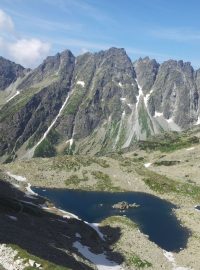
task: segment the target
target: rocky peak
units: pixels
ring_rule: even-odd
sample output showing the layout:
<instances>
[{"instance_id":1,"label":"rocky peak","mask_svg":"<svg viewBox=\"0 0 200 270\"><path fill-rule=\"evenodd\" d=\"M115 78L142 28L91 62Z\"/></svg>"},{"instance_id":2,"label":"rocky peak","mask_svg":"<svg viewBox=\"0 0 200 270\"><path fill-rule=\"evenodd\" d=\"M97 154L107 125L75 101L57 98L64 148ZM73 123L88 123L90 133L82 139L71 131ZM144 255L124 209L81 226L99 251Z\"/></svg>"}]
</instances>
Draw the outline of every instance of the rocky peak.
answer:
<instances>
[{"instance_id":1,"label":"rocky peak","mask_svg":"<svg viewBox=\"0 0 200 270\"><path fill-rule=\"evenodd\" d=\"M20 65L6 59L2 57L0 57L0 91L3 90L9 86L12 82L17 81L15 80L19 77L25 76L24 75L25 68Z\"/></svg>"},{"instance_id":2,"label":"rocky peak","mask_svg":"<svg viewBox=\"0 0 200 270\"><path fill-rule=\"evenodd\" d=\"M66 50L61 53L58 53L54 56L49 56L45 59L41 65L40 65L30 73L27 77L18 87L18 89L24 89L41 82L46 79L47 81L52 79L56 79L56 76L63 75L61 74L65 75L64 69L65 70L67 65L72 63L75 61L75 57L73 55L69 50Z\"/></svg>"},{"instance_id":3,"label":"rocky peak","mask_svg":"<svg viewBox=\"0 0 200 270\"><path fill-rule=\"evenodd\" d=\"M151 59L148 57L144 57L146 58L141 58L138 60L134 62L134 66L137 78L139 84L142 88L144 93L145 94L149 93L155 81L158 71L159 65L156 61L155 59Z\"/></svg>"},{"instance_id":4,"label":"rocky peak","mask_svg":"<svg viewBox=\"0 0 200 270\"><path fill-rule=\"evenodd\" d=\"M161 65L161 69L166 71L168 72L172 72L174 70L181 72L183 72L187 75L189 76L193 76L194 72L194 71L193 67L192 67L190 62L184 62L181 60L178 61L174 60L170 60L163 62Z\"/></svg>"},{"instance_id":5,"label":"rocky peak","mask_svg":"<svg viewBox=\"0 0 200 270\"><path fill-rule=\"evenodd\" d=\"M173 120L179 127L184 128L190 123L194 121L195 123L197 116L197 102L196 87L194 79L194 71L190 63L181 61L169 60L161 64L159 68L157 76L153 88L153 94L151 98L151 106L153 101L155 111L159 112L163 112L164 118Z\"/></svg>"},{"instance_id":6,"label":"rocky peak","mask_svg":"<svg viewBox=\"0 0 200 270\"><path fill-rule=\"evenodd\" d=\"M51 144L56 144L55 154L58 148L59 153L67 153L70 146L70 152L91 153L102 153L128 147L134 144L136 140L144 140L151 135L170 130L180 131L196 124L199 116L200 70L194 71L190 63L181 61L169 60L159 65L155 60L148 57L141 58L133 63L123 48L113 48L95 53L85 53L75 58L69 50L47 57L42 64L26 76L19 87L20 93L2 108L0 122L0 156L7 152L9 154L21 147L25 143L32 146L37 143L53 121L52 133L45 139ZM52 142L50 137L53 133L57 137L56 142Z\"/></svg>"}]
</instances>

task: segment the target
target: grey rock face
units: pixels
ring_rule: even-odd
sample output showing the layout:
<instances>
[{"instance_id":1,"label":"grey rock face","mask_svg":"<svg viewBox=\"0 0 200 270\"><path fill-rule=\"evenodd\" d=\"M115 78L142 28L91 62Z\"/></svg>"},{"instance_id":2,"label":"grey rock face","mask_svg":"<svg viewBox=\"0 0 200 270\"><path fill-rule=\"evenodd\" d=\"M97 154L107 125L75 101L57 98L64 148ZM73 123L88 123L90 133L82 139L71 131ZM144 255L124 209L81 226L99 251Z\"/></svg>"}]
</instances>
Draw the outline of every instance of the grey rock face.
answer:
<instances>
[{"instance_id":1,"label":"grey rock face","mask_svg":"<svg viewBox=\"0 0 200 270\"><path fill-rule=\"evenodd\" d=\"M135 61L134 66L138 81L143 90L144 94L148 94L148 93L151 89L155 81L158 71L159 65L154 58L152 61L149 57L145 57L144 59L140 58L139 60Z\"/></svg>"},{"instance_id":2,"label":"grey rock face","mask_svg":"<svg viewBox=\"0 0 200 270\"><path fill-rule=\"evenodd\" d=\"M183 61L178 61L170 60L163 63L160 67L157 75L156 80L153 86L153 92L150 98L149 105L152 108L150 109L153 115L155 111L159 112L163 112L164 117L167 119L173 118L176 124L183 128L187 128L191 124L195 122L197 118L198 102L198 98L196 86L194 78L195 74L193 69L190 63L183 63Z\"/></svg>"},{"instance_id":3,"label":"grey rock face","mask_svg":"<svg viewBox=\"0 0 200 270\"><path fill-rule=\"evenodd\" d=\"M196 111L198 108L198 116L200 112L199 109L199 104L200 88L200 69L198 69L195 73L195 79L197 90L195 93L194 100L194 104Z\"/></svg>"},{"instance_id":4,"label":"grey rock face","mask_svg":"<svg viewBox=\"0 0 200 270\"><path fill-rule=\"evenodd\" d=\"M72 53L68 50L65 51L54 56L50 56L45 59L41 65L40 65L28 75L26 79L18 86L18 89L26 89L43 81L44 81L45 79L47 84L49 79L52 77L56 77L61 76L64 80L66 65L70 64L69 63L69 59L72 58Z\"/></svg>"},{"instance_id":5,"label":"grey rock face","mask_svg":"<svg viewBox=\"0 0 200 270\"><path fill-rule=\"evenodd\" d=\"M0 154L5 153L5 152L10 153L19 148L26 140L32 136L35 140L39 139L46 130L57 114L65 99L70 89L71 84L71 80L73 72L75 59L73 55L69 51L61 56L65 59L62 61L64 62L60 61L59 71L60 73L57 81L44 88L40 91L28 99L28 90L25 88L23 92L18 96L2 108L0 116L0 142ZM30 82L30 76L29 79L30 84L26 84L31 86L34 82ZM24 103L20 108L19 104ZM37 73L33 70L34 75Z\"/></svg>"},{"instance_id":6,"label":"grey rock face","mask_svg":"<svg viewBox=\"0 0 200 270\"><path fill-rule=\"evenodd\" d=\"M0 91L5 89L7 87L19 77L20 77L24 76L24 72L25 70L21 65L15 64L15 63L3 58L4 57L0 57Z\"/></svg>"},{"instance_id":7,"label":"grey rock face","mask_svg":"<svg viewBox=\"0 0 200 270\"><path fill-rule=\"evenodd\" d=\"M90 54L88 53L78 57L76 63L72 85L71 98L66 107L65 114L61 118L57 128L59 132L64 133L68 136L68 140L73 136L77 139L83 138L87 136L105 120L107 120L111 114L114 119L118 120L121 118L122 110L122 104L120 98L127 97L132 102L136 102L136 94L138 94L138 90L134 79L135 75L132 63L123 49L110 48L112 49L94 54ZM80 85L81 81L84 85ZM67 126L63 124L67 122ZM74 126L73 130L70 126Z\"/></svg>"},{"instance_id":8,"label":"grey rock face","mask_svg":"<svg viewBox=\"0 0 200 270\"><path fill-rule=\"evenodd\" d=\"M200 84L200 70L195 72L190 64L179 61L170 60L159 65L156 60L152 60L147 57L132 63L124 49L110 48L109 50L93 53L86 53L75 58L70 51L65 51L54 56L48 57L41 65L26 76L18 87L20 94L4 105L0 112L0 155L13 154L24 145L30 144L34 146L41 138L56 117L68 94L70 94L61 114L52 128L52 132L60 139L56 141L56 148L59 153L70 153L65 147L73 147L73 152L101 154L130 146L137 140L145 140L148 136L159 133L165 130L179 130L188 128L196 123L200 115L199 106Z\"/></svg>"}]
</instances>

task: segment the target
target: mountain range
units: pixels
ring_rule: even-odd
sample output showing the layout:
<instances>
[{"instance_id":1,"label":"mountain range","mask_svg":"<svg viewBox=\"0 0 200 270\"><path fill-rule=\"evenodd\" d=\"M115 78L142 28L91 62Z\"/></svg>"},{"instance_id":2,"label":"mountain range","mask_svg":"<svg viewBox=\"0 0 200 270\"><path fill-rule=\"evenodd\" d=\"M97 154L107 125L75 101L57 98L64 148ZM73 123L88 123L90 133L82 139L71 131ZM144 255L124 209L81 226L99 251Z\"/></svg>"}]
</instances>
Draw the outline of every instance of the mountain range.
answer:
<instances>
[{"instance_id":1,"label":"mountain range","mask_svg":"<svg viewBox=\"0 0 200 270\"><path fill-rule=\"evenodd\" d=\"M143 141L153 135L168 131L182 131L200 123L200 106L199 102L200 86L200 69L195 71L189 62L169 60L159 64L156 60L145 57L132 62L124 49L115 48L95 53L86 53L76 57L68 50L46 58L41 65L32 70L23 68L22 66L0 57L0 162L8 162L17 158L21 159L35 156L48 157L63 154L82 154L99 155L121 150L134 146L138 140Z\"/></svg>"}]
</instances>

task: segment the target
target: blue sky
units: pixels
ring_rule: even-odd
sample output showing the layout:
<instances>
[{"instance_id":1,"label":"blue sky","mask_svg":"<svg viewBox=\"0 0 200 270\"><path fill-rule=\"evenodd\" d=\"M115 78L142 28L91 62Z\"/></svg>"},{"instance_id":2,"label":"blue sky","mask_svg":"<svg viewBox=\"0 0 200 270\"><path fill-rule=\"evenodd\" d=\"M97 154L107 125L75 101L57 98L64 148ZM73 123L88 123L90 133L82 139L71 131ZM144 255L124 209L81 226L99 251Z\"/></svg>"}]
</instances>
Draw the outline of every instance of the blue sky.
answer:
<instances>
[{"instance_id":1,"label":"blue sky","mask_svg":"<svg viewBox=\"0 0 200 270\"><path fill-rule=\"evenodd\" d=\"M134 60L140 57L149 56L156 59L160 62L169 59L181 59L192 62L193 66L196 68L200 67L200 18L199 20L200 0L194 0L187 1L181 0L0 0L0 54L27 67L33 67L37 65L48 55L53 55L65 49L69 49L76 55L89 51L98 51L102 49L106 49L113 46L125 48L129 56Z\"/></svg>"}]
</instances>

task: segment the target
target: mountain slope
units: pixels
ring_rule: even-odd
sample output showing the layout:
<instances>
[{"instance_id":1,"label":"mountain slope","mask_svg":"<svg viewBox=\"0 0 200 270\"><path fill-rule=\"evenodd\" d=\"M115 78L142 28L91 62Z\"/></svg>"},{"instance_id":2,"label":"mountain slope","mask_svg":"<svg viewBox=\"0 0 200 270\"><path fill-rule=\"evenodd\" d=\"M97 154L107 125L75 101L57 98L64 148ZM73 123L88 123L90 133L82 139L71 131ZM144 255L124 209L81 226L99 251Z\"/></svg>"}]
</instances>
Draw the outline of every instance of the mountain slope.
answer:
<instances>
[{"instance_id":1,"label":"mountain slope","mask_svg":"<svg viewBox=\"0 0 200 270\"><path fill-rule=\"evenodd\" d=\"M54 69L54 66L47 68L48 74L45 72L45 68L48 64L47 60L40 66L25 78L19 87L20 91L20 94L3 106L1 110L0 118L1 126L0 124L1 136L0 154L5 153L5 149L10 154L15 155L15 149L19 148L27 139L34 135L39 139L53 119L57 114L69 91L74 62L74 57L69 51L65 51L58 57L56 56L54 60L59 61L58 68ZM43 70L42 76L41 74L41 70Z\"/></svg>"},{"instance_id":2,"label":"mountain slope","mask_svg":"<svg viewBox=\"0 0 200 270\"><path fill-rule=\"evenodd\" d=\"M122 149L134 145L136 140L144 140L152 135L171 130L180 131L188 128L199 122L199 96L200 86L199 71L195 71L190 64L179 61L170 60L159 65L156 61L148 58L140 59L132 63L124 49L111 48L94 54L88 53L75 57L68 51L49 57L37 68L26 75L17 86L18 95L13 98L2 107L0 113L0 153L2 161L15 159L18 155L19 158L37 156L52 156L58 154L84 153L95 154L102 154Z\"/></svg>"},{"instance_id":3,"label":"mountain slope","mask_svg":"<svg viewBox=\"0 0 200 270\"><path fill-rule=\"evenodd\" d=\"M26 73L30 71L29 69L26 69L21 66L2 57L0 57L0 108L7 102L19 94L19 91L17 91L17 86L21 81L26 74Z\"/></svg>"}]
</instances>

